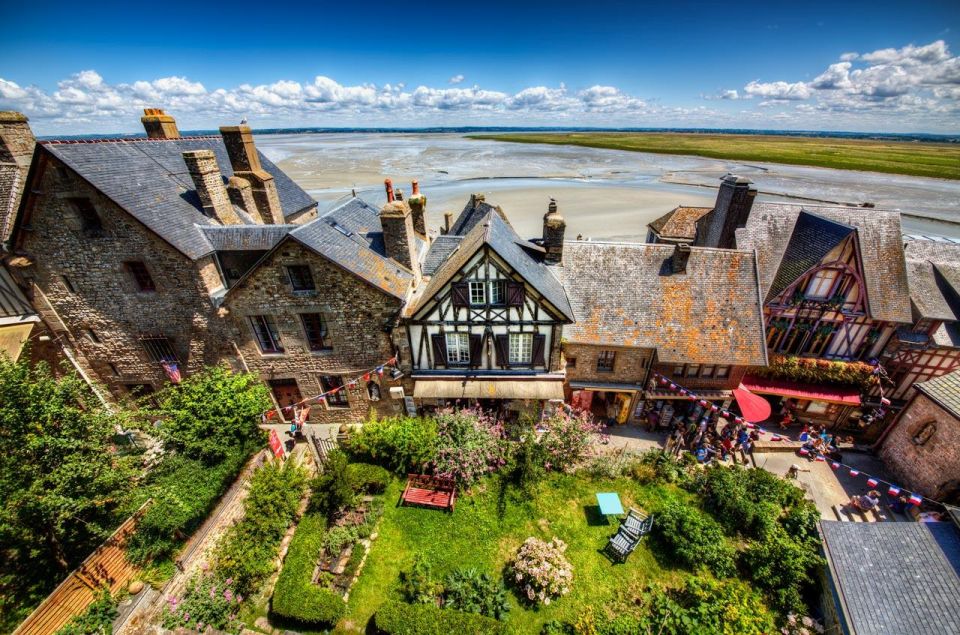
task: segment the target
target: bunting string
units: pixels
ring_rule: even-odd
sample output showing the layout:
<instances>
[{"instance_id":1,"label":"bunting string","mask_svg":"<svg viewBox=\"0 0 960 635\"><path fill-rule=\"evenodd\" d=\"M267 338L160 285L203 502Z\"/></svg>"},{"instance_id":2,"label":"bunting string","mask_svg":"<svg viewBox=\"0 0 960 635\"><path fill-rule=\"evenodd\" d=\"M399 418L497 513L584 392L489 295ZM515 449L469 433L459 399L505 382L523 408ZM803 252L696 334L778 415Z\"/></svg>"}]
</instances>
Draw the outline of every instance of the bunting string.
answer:
<instances>
[{"instance_id":1,"label":"bunting string","mask_svg":"<svg viewBox=\"0 0 960 635\"><path fill-rule=\"evenodd\" d=\"M701 406L729 420L733 420L735 423L744 425L748 428L757 430L760 434L765 434L767 431L760 427L727 409L720 407L701 397L697 394L676 383L659 373L654 372L652 373L661 385L667 386L670 390L688 398L691 401L695 401Z\"/></svg>"},{"instance_id":2,"label":"bunting string","mask_svg":"<svg viewBox=\"0 0 960 635\"><path fill-rule=\"evenodd\" d=\"M342 390L354 388L362 381L367 383L374 374L381 378L383 377L385 367L390 366L395 366L398 358L395 356L385 362L368 370L362 374L338 386L320 394L302 399L295 403L278 409L274 408L266 410L261 413L261 422L266 423L271 419L281 412L285 413L294 412L298 408L326 401L327 397L335 394ZM303 408L304 412L309 408Z\"/></svg>"}]
</instances>

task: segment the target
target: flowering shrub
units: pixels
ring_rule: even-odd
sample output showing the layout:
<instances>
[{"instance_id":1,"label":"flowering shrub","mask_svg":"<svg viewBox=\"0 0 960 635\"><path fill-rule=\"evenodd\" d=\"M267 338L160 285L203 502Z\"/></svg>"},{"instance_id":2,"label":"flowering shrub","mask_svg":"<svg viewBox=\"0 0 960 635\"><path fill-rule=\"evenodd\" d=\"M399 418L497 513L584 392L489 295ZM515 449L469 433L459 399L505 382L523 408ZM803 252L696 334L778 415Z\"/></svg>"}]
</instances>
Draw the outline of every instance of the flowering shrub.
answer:
<instances>
[{"instance_id":1,"label":"flowering shrub","mask_svg":"<svg viewBox=\"0 0 960 635\"><path fill-rule=\"evenodd\" d=\"M782 635L811 635L824 633L824 628L817 621L810 617L806 616L798 617L795 613L790 613L787 617L786 624L781 629Z\"/></svg>"},{"instance_id":2,"label":"flowering shrub","mask_svg":"<svg viewBox=\"0 0 960 635\"><path fill-rule=\"evenodd\" d=\"M182 598L170 596L164 609L162 619L163 627L171 630L181 627L203 633L207 626L230 633L239 633L244 625L236 617L243 598L234 592L232 579L225 580L206 569L190 580Z\"/></svg>"},{"instance_id":3,"label":"flowering shrub","mask_svg":"<svg viewBox=\"0 0 960 635\"><path fill-rule=\"evenodd\" d=\"M458 411L448 410L438 413L436 420L439 448L435 461L435 473L455 479L459 485L467 487L484 475L502 466L505 462L505 447L503 427L497 419L479 410L462 409Z\"/></svg>"},{"instance_id":4,"label":"flowering shrub","mask_svg":"<svg viewBox=\"0 0 960 635\"><path fill-rule=\"evenodd\" d=\"M567 546L563 541L555 537L549 543L531 536L522 544L512 565L515 580L531 602L550 604L552 598L568 594L573 578L573 567L564 556Z\"/></svg>"},{"instance_id":5,"label":"flowering shrub","mask_svg":"<svg viewBox=\"0 0 960 635\"><path fill-rule=\"evenodd\" d=\"M804 382L823 383L853 386L866 391L879 380L873 373L874 367L864 362L853 361L828 360L782 355L772 355L767 367L751 370L760 376Z\"/></svg>"},{"instance_id":6,"label":"flowering shrub","mask_svg":"<svg viewBox=\"0 0 960 635\"><path fill-rule=\"evenodd\" d=\"M596 435L600 434L604 427L601 423L595 421L589 413L585 412L569 414L561 410L543 422L546 429L541 439L541 444L545 451L547 462L545 466L548 470L566 471L574 467L585 458L588 453L590 445Z\"/></svg>"}]
</instances>

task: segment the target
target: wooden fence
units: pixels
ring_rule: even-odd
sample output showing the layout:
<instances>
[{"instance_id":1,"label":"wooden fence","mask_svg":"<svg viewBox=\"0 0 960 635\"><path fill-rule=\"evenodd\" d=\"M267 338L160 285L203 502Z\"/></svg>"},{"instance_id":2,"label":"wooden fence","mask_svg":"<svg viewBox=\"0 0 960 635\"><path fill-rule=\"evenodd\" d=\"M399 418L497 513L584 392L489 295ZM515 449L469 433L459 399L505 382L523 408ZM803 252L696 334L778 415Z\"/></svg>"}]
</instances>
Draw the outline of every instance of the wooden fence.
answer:
<instances>
[{"instance_id":1,"label":"wooden fence","mask_svg":"<svg viewBox=\"0 0 960 635\"><path fill-rule=\"evenodd\" d=\"M12 635L52 635L76 616L82 614L95 599L99 590L104 586L108 586L112 594L128 584L139 573L139 569L130 563L125 556L126 542L133 533L136 525L151 501L147 501L129 518L48 596L16 629Z\"/></svg>"}]
</instances>

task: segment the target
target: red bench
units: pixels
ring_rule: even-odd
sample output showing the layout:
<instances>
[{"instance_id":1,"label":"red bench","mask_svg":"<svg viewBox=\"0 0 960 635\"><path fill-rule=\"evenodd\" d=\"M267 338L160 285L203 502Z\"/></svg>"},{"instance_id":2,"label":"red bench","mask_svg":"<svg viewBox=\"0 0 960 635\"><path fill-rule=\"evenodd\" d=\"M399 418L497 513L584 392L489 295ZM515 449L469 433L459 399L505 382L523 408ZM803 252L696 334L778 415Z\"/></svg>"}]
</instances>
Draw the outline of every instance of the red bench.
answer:
<instances>
[{"instance_id":1,"label":"red bench","mask_svg":"<svg viewBox=\"0 0 960 635\"><path fill-rule=\"evenodd\" d=\"M438 508L453 511L455 502L456 491L454 479L425 475L418 475L410 474L408 478L408 482L401 498L402 503L419 505Z\"/></svg>"}]
</instances>

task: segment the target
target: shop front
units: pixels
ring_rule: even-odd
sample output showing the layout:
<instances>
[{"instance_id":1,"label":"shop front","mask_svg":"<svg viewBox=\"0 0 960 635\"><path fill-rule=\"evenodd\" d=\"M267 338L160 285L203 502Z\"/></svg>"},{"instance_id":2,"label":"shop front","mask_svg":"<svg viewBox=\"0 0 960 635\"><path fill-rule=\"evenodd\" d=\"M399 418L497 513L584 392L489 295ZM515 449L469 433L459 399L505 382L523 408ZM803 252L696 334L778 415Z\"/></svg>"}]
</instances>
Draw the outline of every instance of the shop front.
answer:
<instances>
[{"instance_id":1,"label":"shop front","mask_svg":"<svg viewBox=\"0 0 960 635\"><path fill-rule=\"evenodd\" d=\"M845 429L845 424L850 418L858 415L861 408L861 399L859 391L855 388L840 386L825 386L772 378L766 378L748 374L744 378L742 384L749 391L766 397L770 401L774 413L779 412L786 402L798 422L817 424L839 432Z\"/></svg>"},{"instance_id":2,"label":"shop front","mask_svg":"<svg viewBox=\"0 0 960 635\"><path fill-rule=\"evenodd\" d=\"M644 408L649 427L664 430L669 428L672 421L678 418L685 421L698 421L706 414L712 417L716 417L719 410L729 408L733 400L733 393L728 390L701 390L696 392L697 399L692 399L687 395L683 395L673 390L649 390L642 394L645 400ZM718 410L714 411L710 410L710 406L716 406ZM705 407L700 401L707 402Z\"/></svg>"},{"instance_id":3,"label":"shop front","mask_svg":"<svg viewBox=\"0 0 960 635\"><path fill-rule=\"evenodd\" d=\"M486 378L459 376L414 376L414 400L419 407L428 412L447 407L477 407L496 413L509 421L521 412L534 410L538 413L549 414L554 406L563 403L563 378L559 375L539 375L530 377Z\"/></svg>"},{"instance_id":4,"label":"shop front","mask_svg":"<svg viewBox=\"0 0 960 635\"><path fill-rule=\"evenodd\" d=\"M590 412L596 420L612 425L637 424L642 423L644 403L642 396L642 385L579 381L572 381L568 383L571 389L570 406L575 410L582 410Z\"/></svg>"}]
</instances>

